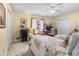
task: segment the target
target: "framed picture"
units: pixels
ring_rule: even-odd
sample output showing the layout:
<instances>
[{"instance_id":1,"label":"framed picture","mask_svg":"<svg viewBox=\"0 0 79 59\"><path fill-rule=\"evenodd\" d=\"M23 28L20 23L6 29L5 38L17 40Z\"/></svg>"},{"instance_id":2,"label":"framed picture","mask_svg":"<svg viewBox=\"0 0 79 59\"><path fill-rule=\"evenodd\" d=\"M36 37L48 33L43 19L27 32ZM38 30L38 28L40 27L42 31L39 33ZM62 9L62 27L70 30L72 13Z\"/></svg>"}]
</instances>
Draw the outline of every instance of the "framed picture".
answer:
<instances>
[{"instance_id":1,"label":"framed picture","mask_svg":"<svg viewBox=\"0 0 79 59\"><path fill-rule=\"evenodd\" d=\"M27 18L20 18L20 25L21 25L25 24L27 27Z\"/></svg>"},{"instance_id":2,"label":"framed picture","mask_svg":"<svg viewBox=\"0 0 79 59\"><path fill-rule=\"evenodd\" d=\"M0 3L0 28L5 28L6 26L6 11L4 6Z\"/></svg>"}]
</instances>

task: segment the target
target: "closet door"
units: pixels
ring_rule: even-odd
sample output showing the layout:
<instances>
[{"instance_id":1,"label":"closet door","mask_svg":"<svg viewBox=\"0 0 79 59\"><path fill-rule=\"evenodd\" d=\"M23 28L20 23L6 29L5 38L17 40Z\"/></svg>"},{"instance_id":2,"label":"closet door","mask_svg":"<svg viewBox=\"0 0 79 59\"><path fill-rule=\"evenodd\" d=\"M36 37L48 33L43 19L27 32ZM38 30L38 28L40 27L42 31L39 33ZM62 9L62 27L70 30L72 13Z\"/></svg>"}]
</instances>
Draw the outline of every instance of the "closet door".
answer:
<instances>
[{"instance_id":1,"label":"closet door","mask_svg":"<svg viewBox=\"0 0 79 59\"><path fill-rule=\"evenodd\" d=\"M12 18L11 14L7 11L7 15L6 13L7 19L6 17L7 21L7 37L8 47L11 45L12 41Z\"/></svg>"},{"instance_id":2,"label":"closet door","mask_svg":"<svg viewBox=\"0 0 79 59\"><path fill-rule=\"evenodd\" d=\"M57 23L58 34L67 34L70 30L70 19L64 19L62 20L58 20Z\"/></svg>"}]
</instances>

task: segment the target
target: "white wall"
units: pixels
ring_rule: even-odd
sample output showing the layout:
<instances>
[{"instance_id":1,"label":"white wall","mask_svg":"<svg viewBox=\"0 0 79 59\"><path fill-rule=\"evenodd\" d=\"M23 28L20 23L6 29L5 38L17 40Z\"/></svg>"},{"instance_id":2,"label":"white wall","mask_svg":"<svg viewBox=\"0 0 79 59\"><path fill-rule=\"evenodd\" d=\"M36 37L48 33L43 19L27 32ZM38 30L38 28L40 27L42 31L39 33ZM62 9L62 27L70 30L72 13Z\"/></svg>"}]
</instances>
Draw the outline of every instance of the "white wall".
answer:
<instances>
[{"instance_id":1,"label":"white wall","mask_svg":"<svg viewBox=\"0 0 79 59\"><path fill-rule=\"evenodd\" d=\"M12 14L11 9L7 3L3 3L4 6L6 10L6 28L4 28L0 29L0 55L6 55L7 53L7 51L12 41Z\"/></svg>"}]
</instances>

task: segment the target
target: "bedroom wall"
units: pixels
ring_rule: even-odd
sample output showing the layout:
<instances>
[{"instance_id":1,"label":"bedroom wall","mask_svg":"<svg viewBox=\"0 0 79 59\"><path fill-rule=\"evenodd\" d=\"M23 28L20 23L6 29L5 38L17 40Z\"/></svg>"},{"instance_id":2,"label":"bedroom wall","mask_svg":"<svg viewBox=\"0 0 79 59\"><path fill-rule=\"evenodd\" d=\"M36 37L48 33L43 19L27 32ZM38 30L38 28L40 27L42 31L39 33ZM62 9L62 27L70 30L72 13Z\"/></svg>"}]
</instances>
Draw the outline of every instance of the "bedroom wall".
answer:
<instances>
[{"instance_id":1,"label":"bedroom wall","mask_svg":"<svg viewBox=\"0 0 79 59\"><path fill-rule=\"evenodd\" d=\"M20 36L20 32L18 31L20 31L19 27L20 23L20 18L27 18L27 27L30 28L31 28L30 24L31 26L31 17L39 18L43 18L47 24L50 23L51 23L52 18L41 16L36 16L31 14L18 12L14 11L13 14L14 14L13 19L14 17L13 22L13 38L15 42L16 40L16 38Z\"/></svg>"},{"instance_id":2,"label":"bedroom wall","mask_svg":"<svg viewBox=\"0 0 79 59\"><path fill-rule=\"evenodd\" d=\"M74 12L67 14L65 14L65 15L53 18L54 17L50 18L41 16L35 16L31 14L26 13L28 14L19 12L13 12L14 16L13 19L14 17L13 22L13 39L16 40L16 38L20 36L19 32L20 18L25 17L23 18L27 18L27 25L30 29L31 19L31 17L42 18L44 18L46 23L51 23L56 26L57 26L57 21L56 23L57 20L66 19L70 19L71 21L70 27L71 31L75 26L75 23L78 22L79 22L79 11L75 12Z\"/></svg>"},{"instance_id":3,"label":"bedroom wall","mask_svg":"<svg viewBox=\"0 0 79 59\"><path fill-rule=\"evenodd\" d=\"M7 17L7 13L9 13L8 9L9 11L10 9L9 5L4 3L5 4L3 4L6 10L6 28L0 28L0 56L8 54L7 53L8 45L9 45L8 40L9 42L8 38L9 34L7 27L8 29L8 21L12 19L9 19L8 15ZM11 25L10 23L9 25ZM11 29L10 27L9 29Z\"/></svg>"},{"instance_id":4,"label":"bedroom wall","mask_svg":"<svg viewBox=\"0 0 79 59\"><path fill-rule=\"evenodd\" d=\"M75 11L77 12L68 13L70 14L65 14L65 15L53 18L54 22L54 25L57 26L57 20L70 19L71 22L70 27L71 30L75 28L76 21L77 22L79 22L79 11Z\"/></svg>"}]
</instances>

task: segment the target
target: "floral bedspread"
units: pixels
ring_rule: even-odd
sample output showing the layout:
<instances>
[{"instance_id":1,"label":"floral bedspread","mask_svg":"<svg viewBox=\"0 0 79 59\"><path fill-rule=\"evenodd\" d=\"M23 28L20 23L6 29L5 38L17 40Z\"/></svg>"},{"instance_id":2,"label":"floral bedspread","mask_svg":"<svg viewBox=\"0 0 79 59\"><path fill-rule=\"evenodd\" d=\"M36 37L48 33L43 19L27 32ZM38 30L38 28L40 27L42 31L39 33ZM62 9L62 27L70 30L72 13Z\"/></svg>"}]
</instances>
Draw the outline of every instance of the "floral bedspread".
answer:
<instances>
[{"instance_id":1,"label":"floral bedspread","mask_svg":"<svg viewBox=\"0 0 79 59\"><path fill-rule=\"evenodd\" d=\"M66 50L65 48L60 46L59 43L60 45L63 41L59 39L49 36L45 35L44 36L38 35L36 35L31 39L30 44L35 46L39 51L40 55L41 53L45 56L61 56L65 55L67 51ZM32 49L34 50L33 47ZM34 52L36 52L35 50Z\"/></svg>"}]
</instances>

